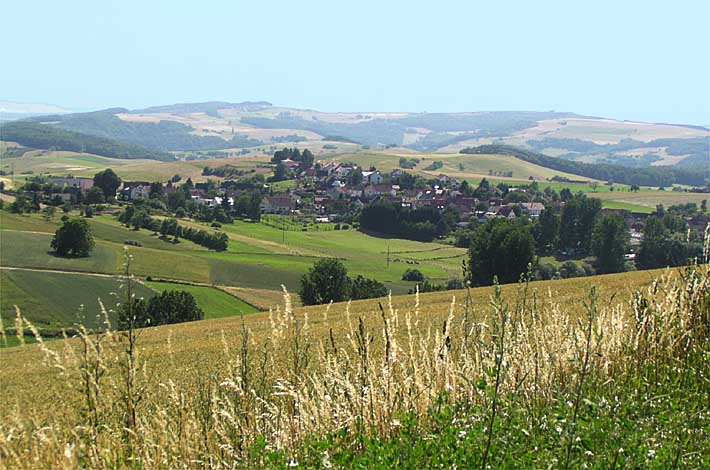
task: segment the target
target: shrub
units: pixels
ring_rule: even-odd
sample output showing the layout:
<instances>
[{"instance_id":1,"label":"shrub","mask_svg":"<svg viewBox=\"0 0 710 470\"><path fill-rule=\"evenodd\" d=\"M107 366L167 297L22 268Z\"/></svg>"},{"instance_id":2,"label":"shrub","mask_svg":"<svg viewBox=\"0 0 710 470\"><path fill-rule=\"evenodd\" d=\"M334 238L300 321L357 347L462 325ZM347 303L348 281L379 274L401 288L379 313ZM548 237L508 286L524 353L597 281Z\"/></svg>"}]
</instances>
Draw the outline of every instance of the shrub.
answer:
<instances>
[{"instance_id":1,"label":"shrub","mask_svg":"<svg viewBox=\"0 0 710 470\"><path fill-rule=\"evenodd\" d=\"M425 279L423 274L417 269L412 269L410 268L405 271L402 277L402 280L407 281L421 282Z\"/></svg>"}]
</instances>

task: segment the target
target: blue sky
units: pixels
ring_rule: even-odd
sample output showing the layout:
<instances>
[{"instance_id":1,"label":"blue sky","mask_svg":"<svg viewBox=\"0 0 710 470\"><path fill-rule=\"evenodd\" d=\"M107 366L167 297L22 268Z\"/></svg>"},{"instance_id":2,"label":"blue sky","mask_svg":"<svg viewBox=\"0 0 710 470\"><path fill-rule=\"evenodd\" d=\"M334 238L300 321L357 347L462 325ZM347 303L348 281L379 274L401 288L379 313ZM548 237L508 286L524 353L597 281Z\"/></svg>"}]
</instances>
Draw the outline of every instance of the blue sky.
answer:
<instances>
[{"instance_id":1,"label":"blue sky","mask_svg":"<svg viewBox=\"0 0 710 470\"><path fill-rule=\"evenodd\" d=\"M709 1L454 1L267 1L153 1L3 0L1 8L0 100L49 103L75 109L96 109L115 106L134 108L179 102L266 100L281 105L332 111L409 111L554 110L643 121L710 124Z\"/></svg>"}]
</instances>

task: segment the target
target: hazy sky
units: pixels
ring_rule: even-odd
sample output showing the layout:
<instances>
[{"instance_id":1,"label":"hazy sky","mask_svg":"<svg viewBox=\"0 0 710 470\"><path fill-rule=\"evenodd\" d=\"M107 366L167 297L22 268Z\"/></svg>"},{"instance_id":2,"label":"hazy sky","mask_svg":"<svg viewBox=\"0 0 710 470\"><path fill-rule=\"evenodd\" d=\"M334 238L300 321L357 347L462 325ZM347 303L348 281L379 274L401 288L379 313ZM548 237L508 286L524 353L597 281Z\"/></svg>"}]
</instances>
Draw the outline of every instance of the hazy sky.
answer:
<instances>
[{"instance_id":1,"label":"hazy sky","mask_svg":"<svg viewBox=\"0 0 710 470\"><path fill-rule=\"evenodd\" d=\"M0 100L52 103L74 109L96 109L115 106L134 108L179 102L267 100L280 105L335 111L411 111L554 110L635 120L710 124L710 1L603 1L402 1L267 1L45 0L0 0Z\"/></svg>"}]
</instances>

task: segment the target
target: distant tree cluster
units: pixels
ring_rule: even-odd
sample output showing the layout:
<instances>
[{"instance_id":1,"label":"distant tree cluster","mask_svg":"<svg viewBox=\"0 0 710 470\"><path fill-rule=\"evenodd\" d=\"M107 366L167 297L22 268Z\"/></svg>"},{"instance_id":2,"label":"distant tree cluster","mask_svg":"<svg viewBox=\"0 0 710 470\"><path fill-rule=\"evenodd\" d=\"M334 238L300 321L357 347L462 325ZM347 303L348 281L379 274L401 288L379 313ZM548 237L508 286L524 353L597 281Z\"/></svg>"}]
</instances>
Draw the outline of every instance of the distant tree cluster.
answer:
<instances>
[{"instance_id":1,"label":"distant tree cluster","mask_svg":"<svg viewBox=\"0 0 710 470\"><path fill-rule=\"evenodd\" d=\"M141 298L134 298L128 303L122 305L118 313L118 329L123 330L130 328L140 328L200 320L204 318L204 312L199 308L193 295L187 291L175 290L167 290L151 298L147 301Z\"/></svg>"},{"instance_id":2,"label":"distant tree cluster","mask_svg":"<svg viewBox=\"0 0 710 470\"><path fill-rule=\"evenodd\" d=\"M167 219L161 220L152 218L143 208L136 209L133 205L129 205L118 217L119 221L138 230L142 228L158 232L167 237L171 236L176 240L180 238L186 239L212 250L218 251L226 251L229 238L224 232L218 232L211 234L203 230L180 226L175 219Z\"/></svg>"},{"instance_id":3,"label":"distant tree cluster","mask_svg":"<svg viewBox=\"0 0 710 470\"><path fill-rule=\"evenodd\" d=\"M702 256L702 243L693 241L689 239L687 222L680 216L672 213L656 214L646 219L643 232L643 236L636 259L636 266L640 269L650 269L671 266L677 266L687 264L689 259Z\"/></svg>"},{"instance_id":4,"label":"distant tree cluster","mask_svg":"<svg viewBox=\"0 0 710 470\"><path fill-rule=\"evenodd\" d=\"M426 206L416 209L404 208L399 204L394 204L382 199L363 208L360 217L360 225L364 229L408 239L420 241L430 241L447 234L455 227L459 220L458 211L448 207L442 211L434 207Z\"/></svg>"},{"instance_id":5,"label":"distant tree cluster","mask_svg":"<svg viewBox=\"0 0 710 470\"><path fill-rule=\"evenodd\" d=\"M388 294L387 288L377 280L365 278L359 275L352 279L347 275L347 270L341 261L334 258L328 258L317 261L301 279L299 294L303 305L315 305L333 302L338 302L350 299L362 299L383 297Z\"/></svg>"},{"instance_id":6,"label":"distant tree cluster","mask_svg":"<svg viewBox=\"0 0 710 470\"><path fill-rule=\"evenodd\" d=\"M231 178L243 176L248 172L233 165L223 165L215 167L206 166L204 167L202 173L203 176L215 176L227 178ZM254 172L253 168L250 172Z\"/></svg>"},{"instance_id":7,"label":"distant tree cluster","mask_svg":"<svg viewBox=\"0 0 710 470\"><path fill-rule=\"evenodd\" d=\"M309 149L305 149L302 153L298 148L284 148L275 152L271 160L272 162L277 164L284 160L290 159L299 163L299 169L305 169L310 168L315 162L315 156Z\"/></svg>"},{"instance_id":8,"label":"distant tree cluster","mask_svg":"<svg viewBox=\"0 0 710 470\"><path fill-rule=\"evenodd\" d=\"M528 271L535 258L535 243L530 226L515 222L511 222L506 219L491 219L474 231L471 237L469 247L468 280L475 286L491 285L496 277L499 283L517 282L522 274Z\"/></svg>"}]
</instances>

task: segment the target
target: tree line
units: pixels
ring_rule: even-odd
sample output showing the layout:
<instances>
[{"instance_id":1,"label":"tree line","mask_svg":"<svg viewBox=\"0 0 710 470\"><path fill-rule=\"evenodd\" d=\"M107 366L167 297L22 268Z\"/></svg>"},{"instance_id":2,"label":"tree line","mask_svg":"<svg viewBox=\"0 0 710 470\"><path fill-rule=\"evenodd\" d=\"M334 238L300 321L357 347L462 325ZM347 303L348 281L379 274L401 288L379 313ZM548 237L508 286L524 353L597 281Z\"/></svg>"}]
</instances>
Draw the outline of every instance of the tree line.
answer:
<instances>
[{"instance_id":1,"label":"tree line","mask_svg":"<svg viewBox=\"0 0 710 470\"><path fill-rule=\"evenodd\" d=\"M442 211L434 207L426 206L415 209L401 207L401 204L396 204L383 199L380 199L364 207L360 215L360 226L365 229L380 233L418 241L431 241L448 233L455 227L459 220L458 212L454 209L448 207Z\"/></svg>"},{"instance_id":2,"label":"tree line","mask_svg":"<svg viewBox=\"0 0 710 470\"><path fill-rule=\"evenodd\" d=\"M552 157L512 146L493 144L464 148L459 152L465 154L498 154L509 155L534 164L555 170L579 175L590 178L617 183L632 185L665 187L674 184L682 184L696 186L705 186L708 182L708 176L707 172L681 168L644 167L640 168L630 168L617 165L584 163L560 158Z\"/></svg>"},{"instance_id":3,"label":"tree line","mask_svg":"<svg viewBox=\"0 0 710 470\"><path fill-rule=\"evenodd\" d=\"M134 231L142 228L161 233L165 237L173 236L174 242L181 238L186 239L212 250L218 251L226 251L228 243L228 236L223 232L210 233L206 231L179 225L175 218L161 220L153 218L142 208L136 209L134 205L129 205L118 215L118 220L128 226L133 227Z\"/></svg>"}]
</instances>

